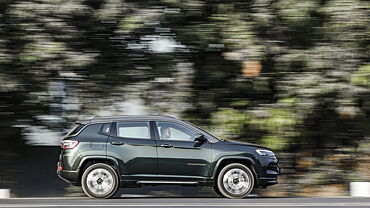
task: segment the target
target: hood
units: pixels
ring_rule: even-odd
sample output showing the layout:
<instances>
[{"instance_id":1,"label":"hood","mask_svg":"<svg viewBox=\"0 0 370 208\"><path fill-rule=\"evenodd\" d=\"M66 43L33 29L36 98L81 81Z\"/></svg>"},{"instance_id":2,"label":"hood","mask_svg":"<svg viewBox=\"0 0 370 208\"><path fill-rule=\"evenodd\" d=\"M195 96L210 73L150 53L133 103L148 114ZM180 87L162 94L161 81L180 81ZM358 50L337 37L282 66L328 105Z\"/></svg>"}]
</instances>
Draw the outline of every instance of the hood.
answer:
<instances>
[{"instance_id":1,"label":"hood","mask_svg":"<svg viewBox=\"0 0 370 208\"><path fill-rule=\"evenodd\" d=\"M260 148L261 148L269 150L272 150L269 148L265 147L261 145L251 143L245 142L234 141L228 140L229 141L224 140L226 141L221 141L225 144L232 145L249 146L255 147Z\"/></svg>"}]
</instances>

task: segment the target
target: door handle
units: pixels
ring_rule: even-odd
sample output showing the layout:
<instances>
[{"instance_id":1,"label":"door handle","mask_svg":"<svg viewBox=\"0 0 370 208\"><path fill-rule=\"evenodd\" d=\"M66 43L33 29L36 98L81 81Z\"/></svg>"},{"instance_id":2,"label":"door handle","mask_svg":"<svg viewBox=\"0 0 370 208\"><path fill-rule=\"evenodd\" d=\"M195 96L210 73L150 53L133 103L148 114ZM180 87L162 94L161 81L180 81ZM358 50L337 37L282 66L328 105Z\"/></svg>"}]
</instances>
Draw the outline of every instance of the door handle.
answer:
<instances>
[{"instance_id":1,"label":"door handle","mask_svg":"<svg viewBox=\"0 0 370 208\"><path fill-rule=\"evenodd\" d=\"M123 142L119 142L111 141L113 142L109 142L113 145L118 145L116 146L124 145L124 143Z\"/></svg>"},{"instance_id":2,"label":"door handle","mask_svg":"<svg viewBox=\"0 0 370 208\"><path fill-rule=\"evenodd\" d=\"M170 144L161 144L160 147L168 148L172 148L174 146Z\"/></svg>"}]
</instances>

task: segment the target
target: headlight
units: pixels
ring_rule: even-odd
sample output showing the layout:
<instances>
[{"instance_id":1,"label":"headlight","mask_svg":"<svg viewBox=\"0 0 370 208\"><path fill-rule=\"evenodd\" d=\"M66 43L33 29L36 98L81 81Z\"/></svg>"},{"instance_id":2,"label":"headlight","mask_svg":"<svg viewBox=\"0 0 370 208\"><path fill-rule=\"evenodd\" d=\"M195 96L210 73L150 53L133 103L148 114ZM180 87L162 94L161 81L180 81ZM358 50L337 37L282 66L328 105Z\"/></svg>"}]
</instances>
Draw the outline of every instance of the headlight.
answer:
<instances>
[{"instance_id":1,"label":"headlight","mask_svg":"<svg viewBox=\"0 0 370 208\"><path fill-rule=\"evenodd\" d=\"M272 152L272 151L264 149L258 149L255 151L259 154L263 156L267 156L272 157L276 155Z\"/></svg>"}]
</instances>

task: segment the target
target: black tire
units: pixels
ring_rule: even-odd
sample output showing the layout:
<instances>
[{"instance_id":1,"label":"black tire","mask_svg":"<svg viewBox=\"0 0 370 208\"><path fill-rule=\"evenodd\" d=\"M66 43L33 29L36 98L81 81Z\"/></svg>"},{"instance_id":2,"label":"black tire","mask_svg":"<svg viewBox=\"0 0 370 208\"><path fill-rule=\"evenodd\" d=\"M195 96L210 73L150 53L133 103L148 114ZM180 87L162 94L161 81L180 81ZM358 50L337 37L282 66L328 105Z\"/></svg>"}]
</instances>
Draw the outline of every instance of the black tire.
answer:
<instances>
[{"instance_id":1,"label":"black tire","mask_svg":"<svg viewBox=\"0 0 370 208\"><path fill-rule=\"evenodd\" d=\"M109 165L102 163L97 163L88 167L84 172L81 179L81 182L84 193L88 196L92 198L102 199L106 199L112 197L117 191L119 187L119 178L115 170ZM95 193L94 192L93 188L91 188L93 182L91 180L89 185L88 177L90 173L93 174L99 170L97 169L102 169L106 171L111 174L106 174L107 181L111 182L111 187L105 194L105 192L101 194ZM99 183L101 184L105 181L103 179L102 182ZM101 179L100 176L98 180ZM89 176L92 177L92 175Z\"/></svg>"},{"instance_id":2,"label":"black tire","mask_svg":"<svg viewBox=\"0 0 370 208\"><path fill-rule=\"evenodd\" d=\"M219 196L223 197L222 193L220 191L217 185L216 185L212 188L214 188L214 192Z\"/></svg>"},{"instance_id":3,"label":"black tire","mask_svg":"<svg viewBox=\"0 0 370 208\"><path fill-rule=\"evenodd\" d=\"M243 198L249 195L252 191L254 187L254 178L253 174L249 168L242 164L238 163L232 163L222 168L217 178L217 189L224 197L231 198ZM231 187L225 187L224 182L224 177L226 173L231 170L236 170L243 174L240 176L244 181L241 182L248 181L245 186L245 190L241 191L239 190L235 190L236 191L240 191L240 193L236 192L229 191L230 189L234 190ZM237 185L240 183L239 178L235 178L231 184L233 185ZM225 176L226 181L230 181L231 179L226 176L226 178ZM227 182L226 186L229 184Z\"/></svg>"}]
</instances>

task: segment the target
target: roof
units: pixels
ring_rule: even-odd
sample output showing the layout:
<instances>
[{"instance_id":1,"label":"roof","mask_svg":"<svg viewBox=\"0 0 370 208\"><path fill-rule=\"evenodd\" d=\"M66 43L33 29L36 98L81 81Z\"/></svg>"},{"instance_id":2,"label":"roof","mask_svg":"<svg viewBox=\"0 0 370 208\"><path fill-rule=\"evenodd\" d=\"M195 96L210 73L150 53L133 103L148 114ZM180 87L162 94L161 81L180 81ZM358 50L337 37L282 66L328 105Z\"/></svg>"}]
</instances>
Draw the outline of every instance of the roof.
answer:
<instances>
[{"instance_id":1,"label":"roof","mask_svg":"<svg viewBox=\"0 0 370 208\"><path fill-rule=\"evenodd\" d=\"M85 124L94 122L109 122L114 121L141 120L178 120L174 117L165 115L124 115L120 116L96 116L91 119L87 120L81 120L74 122L80 124Z\"/></svg>"}]
</instances>

